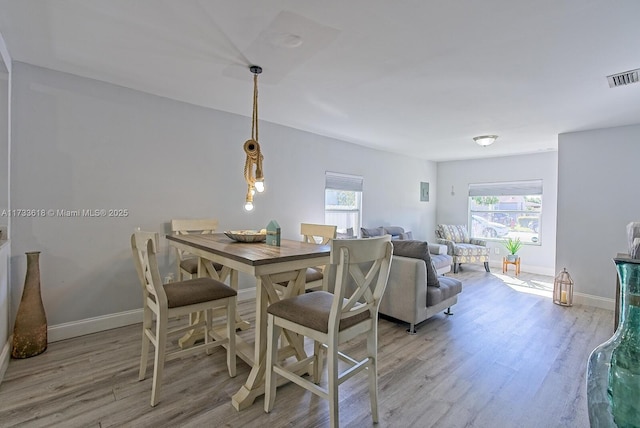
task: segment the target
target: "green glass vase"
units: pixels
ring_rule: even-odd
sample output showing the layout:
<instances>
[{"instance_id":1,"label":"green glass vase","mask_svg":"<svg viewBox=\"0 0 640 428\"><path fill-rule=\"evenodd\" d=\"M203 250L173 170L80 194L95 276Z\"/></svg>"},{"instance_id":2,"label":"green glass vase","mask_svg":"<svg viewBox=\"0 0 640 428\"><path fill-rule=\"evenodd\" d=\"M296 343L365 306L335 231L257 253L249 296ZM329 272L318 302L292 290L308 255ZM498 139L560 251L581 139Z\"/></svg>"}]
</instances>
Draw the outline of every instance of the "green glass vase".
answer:
<instances>
[{"instance_id":1,"label":"green glass vase","mask_svg":"<svg viewBox=\"0 0 640 428\"><path fill-rule=\"evenodd\" d=\"M640 259L615 258L615 263L620 282L621 305L619 325L614 335L607 341L596 348L589 357L587 373L587 395L590 424L592 428L601 427L616 427L621 428L640 427Z\"/></svg>"}]
</instances>

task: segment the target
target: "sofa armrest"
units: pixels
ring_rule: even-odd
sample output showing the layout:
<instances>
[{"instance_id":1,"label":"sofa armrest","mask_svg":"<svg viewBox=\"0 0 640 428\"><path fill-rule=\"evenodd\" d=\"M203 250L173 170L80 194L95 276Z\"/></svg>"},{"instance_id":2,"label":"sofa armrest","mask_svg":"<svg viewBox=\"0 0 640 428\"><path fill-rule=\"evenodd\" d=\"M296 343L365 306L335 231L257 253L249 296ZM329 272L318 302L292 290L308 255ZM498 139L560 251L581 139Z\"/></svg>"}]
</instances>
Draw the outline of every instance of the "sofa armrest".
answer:
<instances>
[{"instance_id":1,"label":"sofa armrest","mask_svg":"<svg viewBox=\"0 0 640 428\"><path fill-rule=\"evenodd\" d=\"M475 245L482 246L486 247L487 243L486 241L481 239L475 238L471 238L470 241L470 243Z\"/></svg>"},{"instance_id":2,"label":"sofa armrest","mask_svg":"<svg viewBox=\"0 0 640 428\"><path fill-rule=\"evenodd\" d=\"M442 238L437 238L437 242L442 245L445 245L447 248L447 254L448 254L452 256L455 254L454 248L455 250L455 244L453 241L444 239Z\"/></svg>"},{"instance_id":3,"label":"sofa armrest","mask_svg":"<svg viewBox=\"0 0 640 428\"><path fill-rule=\"evenodd\" d=\"M428 244L428 246L430 254L435 255L442 255L447 254L447 247L446 245L438 244Z\"/></svg>"},{"instance_id":4,"label":"sofa armrest","mask_svg":"<svg viewBox=\"0 0 640 428\"><path fill-rule=\"evenodd\" d=\"M392 259L387 285L378 312L409 323L416 323L422 321L421 314L425 311L427 300L427 292L426 265L424 261L425 260L394 255Z\"/></svg>"}]
</instances>

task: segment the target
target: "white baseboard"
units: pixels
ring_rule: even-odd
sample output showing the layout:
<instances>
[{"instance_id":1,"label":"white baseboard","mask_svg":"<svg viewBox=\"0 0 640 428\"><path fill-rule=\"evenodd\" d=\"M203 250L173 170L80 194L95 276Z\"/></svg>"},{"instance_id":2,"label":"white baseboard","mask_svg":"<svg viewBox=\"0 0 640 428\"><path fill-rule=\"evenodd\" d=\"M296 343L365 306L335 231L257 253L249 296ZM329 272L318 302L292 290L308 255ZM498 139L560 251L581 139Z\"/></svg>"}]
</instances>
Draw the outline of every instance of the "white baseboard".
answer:
<instances>
[{"instance_id":1,"label":"white baseboard","mask_svg":"<svg viewBox=\"0 0 640 428\"><path fill-rule=\"evenodd\" d=\"M574 304L578 304L600 308L610 310L615 310L615 300L610 298L605 298L598 296L591 295L582 293L574 292L573 301Z\"/></svg>"},{"instance_id":2,"label":"white baseboard","mask_svg":"<svg viewBox=\"0 0 640 428\"><path fill-rule=\"evenodd\" d=\"M540 266L521 264L521 272L524 272L548 276L555 277L556 275L552 268ZM490 261L489 264L491 269L497 272L502 272L502 262L496 262ZM513 265L509 265L507 270L513 273L515 268Z\"/></svg>"},{"instance_id":3,"label":"white baseboard","mask_svg":"<svg viewBox=\"0 0 640 428\"><path fill-rule=\"evenodd\" d=\"M133 310L86 319L55 325L48 327L48 342L55 342L71 338L125 326L142 322L142 309ZM255 298L256 294L256 290L254 286L253 288L239 290L238 295L238 300L241 301Z\"/></svg>"},{"instance_id":4,"label":"white baseboard","mask_svg":"<svg viewBox=\"0 0 640 428\"><path fill-rule=\"evenodd\" d=\"M89 334L125 326L142 322L142 308L134 310L85 319L56 325L48 326L48 342L54 342Z\"/></svg>"},{"instance_id":5,"label":"white baseboard","mask_svg":"<svg viewBox=\"0 0 640 428\"><path fill-rule=\"evenodd\" d=\"M576 292L574 292L573 303L610 310L615 310L615 300L613 299ZM546 276L555 277L556 273L552 272L550 268L545 267L525 265L521 265L521 272L533 273ZM502 272L502 263L497 264L493 262L490 262L490 268L498 272ZM514 273L514 267L509 265L510 272Z\"/></svg>"},{"instance_id":6,"label":"white baseboard","mask_svg":"<svg viewBox=\"0 0 640 428\"><path fill-rule=\"evenodd\" d=\"M1 384L9 364L11 350L12 336L9 336L8 340L4 345L0 354L0 384Z\"/></svg>"}]
</instances>

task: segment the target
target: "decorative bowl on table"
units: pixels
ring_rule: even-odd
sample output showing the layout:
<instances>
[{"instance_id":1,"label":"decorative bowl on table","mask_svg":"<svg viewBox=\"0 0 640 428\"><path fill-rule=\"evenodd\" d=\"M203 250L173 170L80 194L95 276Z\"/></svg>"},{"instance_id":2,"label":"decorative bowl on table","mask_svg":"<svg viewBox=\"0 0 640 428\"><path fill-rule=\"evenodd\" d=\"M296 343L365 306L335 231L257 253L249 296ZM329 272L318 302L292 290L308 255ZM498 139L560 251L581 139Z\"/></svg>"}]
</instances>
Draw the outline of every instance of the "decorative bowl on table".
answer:
<instances>
[{"instance_id":1,"label":"decorative bowl on table","mask_svg":"<svg viewBox=\"0 0 640 428\"><path fill-rule=\"evenodd\" d=\"M224 234L234 241L249 243L265 242L266 238L266 231L250 230L234 230L232 231L225 231Z\"/></svg>"}]
</instances>

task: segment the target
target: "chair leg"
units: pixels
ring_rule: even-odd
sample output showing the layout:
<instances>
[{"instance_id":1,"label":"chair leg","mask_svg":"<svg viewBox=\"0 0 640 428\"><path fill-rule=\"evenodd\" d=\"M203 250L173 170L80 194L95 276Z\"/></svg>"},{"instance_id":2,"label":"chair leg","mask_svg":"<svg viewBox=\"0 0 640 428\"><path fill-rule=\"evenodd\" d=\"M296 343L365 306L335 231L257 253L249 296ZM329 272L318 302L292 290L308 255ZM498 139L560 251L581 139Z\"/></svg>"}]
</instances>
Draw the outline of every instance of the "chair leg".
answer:
<instances>
[{"instance_id":1,"label":"chair leg","mask_svg":"<svg viewBox=\"0 0 640 428\"><path fill-rule=\"evenodd\" d=\"M338 359L337 338L329 336L329 340L327 354L328 378L328 394L330 418L330 428L337 428L339 425L339 404L338 389L339 383L338 374Z\"/></svg>"},{"instance_id":2,"label":"chair leg","mask_svg":"<svg viewBox=\"0 0 640 428\"><path fill-rule=\"evenodd\" d=\"M147 307L143 311L143 318L142 341L141 356L140 360L139 375L139 380L144 380L146 376L146 372L148 361L148 354L149 350L150 340L145 331L152 328L152 316L151 312Z\"/></svg>"},{"instance_id":3,"label":"chair leg","mask_svg":"<svg viewBox=\"0 0 640 428\"><path fill-rule=\"evenodd\" d=\"M313 372L313 382L318 385L321 381L323 358L322 354L323 348L322 343L318 342L319 341L314 341L314 349Z\"/></svg>"},{"instance_id":4,"label":"chair leg","mask_svg":"<svg viewBox=\"0 0 640 428\"><path fill-rule=\"evenodd\" d=\"M457 273L458 273L459 265L461 264L457 263L454 263L454 274Z\"/></svg>"},{"instance_id":5,"label":"chair leg","mask_svg":"<svg viewBox=\"0 0 640 428\"><path fill-rule=\"evenodd\" d=\"M486 272L490 272L489 263L490 262L484 262L484 265Z\"/></svg>"},{"instance_id":6,"label":"chair leg","mask_svg":"<svg viewBox=\"0 0 640 428\"><path fill-rule=\"evenodd\" d=\"M167 320L166 314L158 314L156 322L156 340L154 364L154 371L152 385L151 406L156 406L160 399L162 386L162 381L164 365L166 356L167 326L166 324Z\"/></svg>"},{"instance_id":7,"label":"chair leg","mask_svg":"<svg viewBox=\"0 0 640 428\"><path fill-rule=\"evenodd\" d=\"M227 310L227 335L228 339L227 352L227 364L230 376L231 377L236 377L236 312L237 298L233 297L228 299Z\"/></svg>"},{"instance_id":8,"label":"chair leg","mask_svg":"<svg viewBox=\"0 0 640 428\"><path fill-rule=\"evenodd\" d=\"M448 316L450 315L453 315L453 312L451 312L451 307L448 307L446 311L443 313Z\"/></svg>"},{"instance_id":9,"label":"chair leg","mask_svg":"<svg viewBox=\"0 0 640 428\"><path fill-rule=\"evenodd\" d=\"M369 363L368 364L369 389L371 405L372 419L374 423L378 424L378 401L377 392L378 388L377 379L377 332L376 323L367 335L367 343Z\"/></svg>"},{"instance_id":10,"label":"chair leg","mask_svg":"<svg viewBox=\"0 0 640 428\"><path fill-rule=\"evenodd\" d=\"M204 330L204 341L205 345L209 344L211 340L211 336L210 334L212 330L212 309L207 309L201 312L205 319ZM211 355L214 349L211 348L206 348L206 355Z\"/></svg>"},{"instance_id":11,"label":"chair leg","mask_svg":"<svg viewBox=\"0 0 640 428\"><path fill-rule=\"evenodd\" d=\"M277 349L278 351L277 341L280 334L280 328L275 325L274 315L268 315L267 336L267 348L265 374L265 389L264 410L268 413L273 409L276 393L276 383L275 374L272 368L277 361Z\"/></svg>"}]
</instances>

